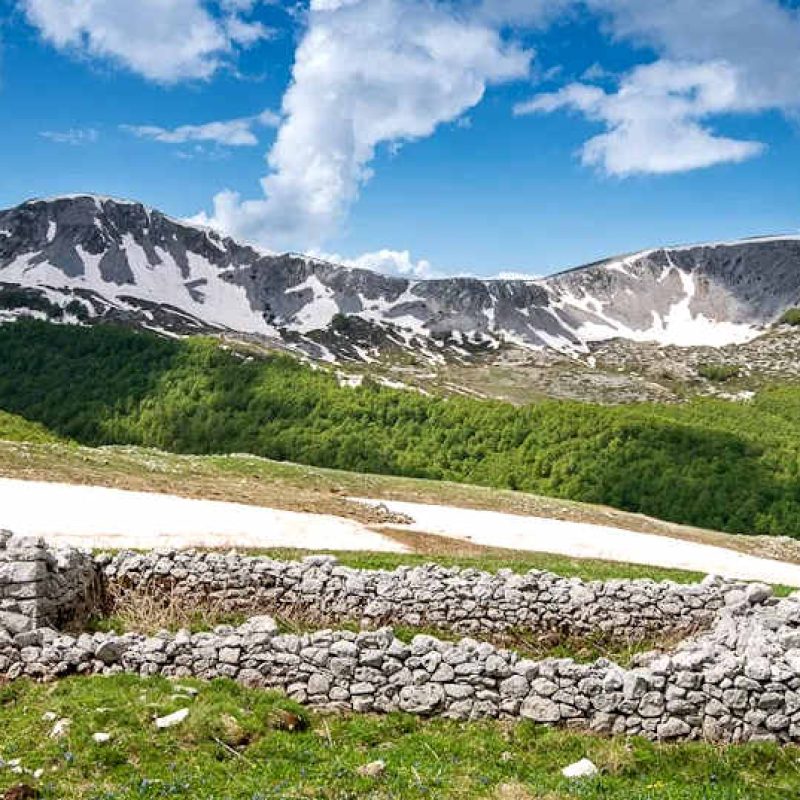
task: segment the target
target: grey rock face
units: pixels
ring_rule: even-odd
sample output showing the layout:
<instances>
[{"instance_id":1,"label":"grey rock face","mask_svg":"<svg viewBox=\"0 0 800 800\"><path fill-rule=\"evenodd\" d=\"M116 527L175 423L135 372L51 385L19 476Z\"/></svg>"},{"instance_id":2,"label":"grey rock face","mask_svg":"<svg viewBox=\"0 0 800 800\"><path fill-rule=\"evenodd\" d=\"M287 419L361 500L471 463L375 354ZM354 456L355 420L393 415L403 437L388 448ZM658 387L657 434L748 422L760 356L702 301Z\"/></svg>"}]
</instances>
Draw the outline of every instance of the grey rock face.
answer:
<instances>
[{"instance_id":1,"label":"grey rock face","mask_svg":"<svg viewBox=\"0 0 800 800\"><path fill-rule=\"evenodd\" d=\"M271 255L204 229L179 222L140 204L90 196L31 201L0 213L0 294L16 291L17 309L4 312L8 318L25 312L19 287L53 304L53 316L66 321L88 318L117 320L180 332L231 330L266 337L283 337L286 345L319 356L360 359L364 348L419 348L434 357L445 345L455 352L485 351L506 340L567 352L586 351L589 344L616 337L669 343L690 331L692 319L726 323L737 340L770 323L800 299L800 238L787 237L653 250L604 261L538 280L483 281L472 278L410 281L291 254ZM153 273L158 273L164 296L153 300L148 288ZM705 328L699 326L696 344L706 344Z\"/></svg>"}]
</instances>

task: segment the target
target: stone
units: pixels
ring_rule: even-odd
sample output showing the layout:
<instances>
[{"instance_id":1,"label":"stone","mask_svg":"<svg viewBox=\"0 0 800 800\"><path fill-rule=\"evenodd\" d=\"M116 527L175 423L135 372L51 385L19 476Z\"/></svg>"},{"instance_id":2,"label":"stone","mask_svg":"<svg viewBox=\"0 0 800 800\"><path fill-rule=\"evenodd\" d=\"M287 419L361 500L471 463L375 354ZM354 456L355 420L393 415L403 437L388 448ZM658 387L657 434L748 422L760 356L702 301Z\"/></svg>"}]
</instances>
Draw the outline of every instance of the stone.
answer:
<instances>
[{"instance_id":1,"label":"stone","mask_svg":"<svg viewBox=\"0 0 800 800\"><path fill-rule=\"evenodd\" d=\"M775 713L767 717L764 724L769 731L780 731L789 728L791 721L787 714Z\"/></svg>"},{"instance_id":2,"label":"stone","mask_svg":"<svg viewBox=\"0 0 800 800\"><path fill-rule=\"evenodd\" d=\"M671 717L665 722L658 725L656 730L658 738L664 740L680 738L687 736L691 733L691 727L685 722L675 717Z\"/></svg>"},{"instance_id":3,"label":"stone","mask_svg":"<svg viewBox=\"0 0 800 800\"><path fill-rule=\"evenodd\" d=\"M95 650L94 656L105 664L110 665L119 662L124 651L124 645L119 641L110 639L100 643Z\"/></svg>"},{"instance_id":4,"label":"stone","mask_svg":"<svg viewBox=\"0 0 800 800\"><path fill-rule=\"evenodd\" d=\"M444 701L445 693L441 684L430 683L418 686L406 686L401 689L399 696L399 706L401 710L411 713L426 715L434 712Z\"/></svg>"},{"instance_id":5,"label":"stone","mask_svg":"<svg viewBox=\"0 0 800 800\"><path fill-rule=\"evenodd\" d=\"M443 683L447 683L453 680L455 676L455 671L453 667L445 662L439 665L431 676L431 680L434 682Z\"/></svg>"},{"instance_id":6,"label":"stone","mask_svg":"<svg viewBox=\"0 0 800 800\"><path fill-rule=\"evenodd\" d=\"M558 704L546 698L533 696L526 698L523 702L520 711L520 715L525 718L541 723L556 723L560 721L561 717L561 712Z\"/></svg>"},{"instance_id":7,"label":"stone","mask_svg":"<svg viewBox=\"0 0 800 800\"><path fill-rule=\"evenodd\" d=\"M356 660L352 658L340 657L331 658L329 668L332 674L337 677L347 677L353 674L356 668L357 664Z\"/></svg>"},{"instance_id":8,"label":"stone","mask_svg":"<svg viewBox=\"0 0 800 800\"><path fill-rule=\"evenodd\" d=\"M32 627L33 623L30 617L26 615L9 611L0 611L0 627L13 634L21 633L28 630Z\"/></svg>"},{"instance_id":9,"label":"stone","mask_svg":"<svg viewBox=\"0 0 800 800\"><path fill-rule=\"evenodd\" d=\"M244 626L247 631L256 634L277 634L279 630L278 624L273 617L263 615L249 618Z\"/></svg>"},{"instance_id":10,"label":"stone","mask_svg":"<svg viewBox=\"0 0 800 800\"><path fill-rule=\"evenodd\" d=\"M583 779L593 777L599 774L599 770L593 762L586 757L576 762L565 767L561 771L564 777L570 779Z\"/></svg>"},{"instance_id":11,"label":"stone","mask_svg":"<svg viewBox=\"0 0 800 800\"><path fill-rule=\"evenodd\" d=\"M500 685L500 695L503 697L521 698L526 696L530 688L527 680L522 675L514 675L502 681Z\"/></svg>"},{"instance_id":12,"label":"stone","mask_svg":"<svg viewBox=\"0 0 800 800\"><path fill-rule=\"evenodd\" d=\"M322 673L315 673L310 676L308 683L308 695L324 695L329 692L331 685L331 677Z\"/></svg>"},{"instance_id":13,"label":"stone","mask_svg":"<svg viewBox=\"0 0 800 800\"><path fill-rule=\"evenodd\" d=\"M626 673L623 679L623 687L622 685L623 696L627 699L637 699L643 697L648 688L648 683L644 676L640 673L631 671Z\"/></svg>"},{"instance_id":14,"label":"stone","mask_svg":"<svg viewBox=\"0 0 800 800\"><path fill-rule=\"evenodd\" d=\"M380 777L386 772L386 763L382 760L377 760L363 765L358 768L357 772L360 776L375 779Z\"/></svg>"},{"instance_id":15,"label":"stone","mask_svg":"<svg viewBox=\"0 0 800 800\"><path fill-rule=\"evenodd\" d=\"M664 710L665 706L665 699L663 693L656 691L651 691L644 694L641 699L638 707L638 711L641 716L651 718L660 717Z\"/></svg>"},{"instance_id":16,"label":"stone","mask_svg":"<svg viewBox=\"0 0 800 800\"><path fill-rule=\"evenodd\" d=\"M156 718L154 721L155 725L158 729L165 729L173 727L185 721L189 714L189 708L183 708L165 716Z\"/></svg>"},{"instance_id":17,"label":"stone","mask_svg":"<svg viewBox=\"0 0 800 800\"><path fill-rule=\"evenodd\" d=\"M745 666L744 672L746 677L756 681L765 681L769 679L771 674L771 666L768 659L764 657L757 657L748 660Z\"/></svg>"},{"instance_id":18,"label":"stone","mask_svg":"<svg viewBox=\"0 0 800 800\"><path fill-rule=\"evenodd\" d=\"M336 657L340 657L344 659L353 660L357 659L358 655L358 649L355 643L350 641L338 641L333 643L330 648L331 654Z\"/></svg>"},{"instance_id":19,"label":"stone","mask_svg":"<svg viewBox=\"0 0 800 800\"><path fill-rule=\"evenodd\" d=\"M553 696L558 689L557 684L550 680L542 677L534 680L531 685L531 693L545 697Z\"/></svg>"},{"instance_id":20,"label":"stone","mask_svg":"<svg viewBox=\"0 0 800 800\"><path fill-rule=\"evenodd\" d=\"M70 718L60 718L53 726L49 733L49 738L54 739L60 739L65 737L69 732L72 722Z\"/></svg>"},{"instance_id":21,"label":"stone","mask_svg":"<svg viewBox=\"0 0 800 800\"><path fill-rule=\"evenodd\" d=\"M747 586L745 592L746 600L752 605L761 604L773 596L773 588L765 584L756 583L752 583Z\"/></svg>"}]
</instances>

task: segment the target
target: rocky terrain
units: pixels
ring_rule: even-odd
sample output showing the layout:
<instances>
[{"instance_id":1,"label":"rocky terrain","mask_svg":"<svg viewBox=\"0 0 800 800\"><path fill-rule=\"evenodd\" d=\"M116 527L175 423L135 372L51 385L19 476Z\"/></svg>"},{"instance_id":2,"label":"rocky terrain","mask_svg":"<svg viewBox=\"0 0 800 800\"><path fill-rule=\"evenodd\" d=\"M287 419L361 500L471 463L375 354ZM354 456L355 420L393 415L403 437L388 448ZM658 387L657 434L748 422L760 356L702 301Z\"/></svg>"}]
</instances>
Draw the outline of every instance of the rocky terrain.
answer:
<instances>
[{"instance_id":1,"label":"rocky terrain","mask_svg":"<svg viewBox=\"0 0 800 800\"><path fill-rule=\"evenodd\" d=\"M0 213L0 321L27 314L73 323L107 320L176 333L212 332L302 352L314 358L342 363L443 366L482 363L503 367L526 353L546 366L575 364L579 373L647 359L655 347L725 347L753 341L800 300L800 237L787 236L651 250L607 260L537 280L481 280L470 278L411 280L350 268L299 255L266 253L199 227L180 222L137 203L90 196L71 196L28 202ZM632 378L605 378L609 396L624 399L663 394L663 382L644 370ZM528 394L551 393L546 379L528 387ZM581 379L566 383L565 395L582 394ZM468 383L456 382L457 388L469 390Z\"/></svg>"}]
</instances>

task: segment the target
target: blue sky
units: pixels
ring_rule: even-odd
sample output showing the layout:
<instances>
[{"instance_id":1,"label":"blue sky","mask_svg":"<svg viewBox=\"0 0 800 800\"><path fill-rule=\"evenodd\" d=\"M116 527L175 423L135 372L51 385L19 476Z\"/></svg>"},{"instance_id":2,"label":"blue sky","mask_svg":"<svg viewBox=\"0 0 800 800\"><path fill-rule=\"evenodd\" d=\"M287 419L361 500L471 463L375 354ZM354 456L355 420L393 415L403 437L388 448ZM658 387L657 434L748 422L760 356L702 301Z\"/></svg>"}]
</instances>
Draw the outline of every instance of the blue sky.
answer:
<instances>
[{"instance_id":1,"label":"blue sky","mask_svg":"<svg viewBox=\"0 0 800 800\"><path fill-rule=\"evenodd\" d=\"M104 0L6 0L3 10L0 102L4 110L0 139L0 204L9 207L29 197L88 191L137 199L179 217L194 217L269 248L315 251L390 271L421 275L518 272L542 274L616 253L662 244L800 230L800 165L797 120L800 98L800 22L795 5L771 0L465 0L312 0L312 5L244 0Z\"/></svg>"}]
</instances>

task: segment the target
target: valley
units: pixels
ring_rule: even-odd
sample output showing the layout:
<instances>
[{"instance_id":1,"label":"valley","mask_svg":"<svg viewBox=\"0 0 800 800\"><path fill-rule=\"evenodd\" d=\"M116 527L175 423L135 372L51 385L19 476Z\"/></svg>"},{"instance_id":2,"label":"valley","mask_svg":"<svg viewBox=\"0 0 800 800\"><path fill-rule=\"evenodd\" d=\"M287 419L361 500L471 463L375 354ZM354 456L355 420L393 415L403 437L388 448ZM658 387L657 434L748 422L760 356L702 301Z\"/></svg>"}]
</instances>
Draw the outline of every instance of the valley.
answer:
<instances>
[{"instance_id":1,"label":"valley","mask_svg":"<svg viewBox=\"0 0 800 800\"><path fill-rule=\"evenodd\" d=\"M800 573L800 328L800 239L790 236L643 251L536 280L397 279L300 255L267 253L131 202L80 195L26 203L0 214L0 524L28 537L0 536L0 612L13 628L0 642L0 718L9 734L0 746L0 787L14 775L36 784L44 797L89 798L176 796L258 798L266 780L279 797L453 797L519 800L586 797L781 798L797 783L792 748L798 736L795 616ZM94 603L87 618L28 631L25 614L64 602L74 566L95 575L68 616ZM560 769L588 755L597 774L577 783ZM63 722L74 761L62 759L62 734L47 730ZM22 731L42 728L40 740L29 748ZM273 723L288 716L302 721L298 730ZM29 564L50 565L34 584ZM713 773L715 791L697 788Z\"/></svg>"},{"instance_id":2,"label":"valley","mask_svg":"<svg viewBox=\"0 0 800 800\"><path fill-rule=\"evenodd\" d=\"M800 391L790 385L763 391L747 403L700 397L686 403L637 403L614 406L551 400L521 406L460 396L430 396L366 381L359 387L342 386L336 375L283 355L262 356L226 349L210 338L171 339L118 327L58 326L31 320L0 327L0 407L86 445L128 444L195 454L245 453L343 470L450 481L518 490L618 508L697 527L747 534L796 535L800 528L800 502L797 490L798 409Z\"/></svg>"},{"instance_id":3,"label":"valley","mask_svg":"<svg viewBox=\"0 0 800 800\"><path fill-rule=\"evenodd\" d=\"M800 0L0 0L0 604L0 800L800 800L800 128Z\"/></svg>"}]
</instances>

